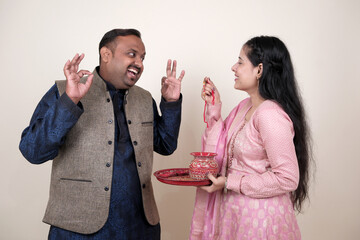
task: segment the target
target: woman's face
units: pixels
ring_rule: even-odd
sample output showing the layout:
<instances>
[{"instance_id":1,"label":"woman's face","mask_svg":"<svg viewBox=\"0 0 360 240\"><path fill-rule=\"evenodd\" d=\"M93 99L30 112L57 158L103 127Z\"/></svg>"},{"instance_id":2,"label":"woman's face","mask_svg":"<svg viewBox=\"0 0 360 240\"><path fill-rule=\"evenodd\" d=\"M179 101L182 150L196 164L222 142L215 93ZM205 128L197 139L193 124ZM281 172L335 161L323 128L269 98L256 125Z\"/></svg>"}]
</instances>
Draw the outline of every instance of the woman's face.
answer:
<instances>
[{"instance_id":1,"label":"woman's face","mask_svg":"<svg viewBox=\"0 0 360 240\"><path fill-rule=\"evenodd\" d=\"M235 74L235 81L234 88L236 89L245 91L250 94L255 92L253 91L258 91L258 81L257 77L259 76L259 67L254 67L252 63L250 61L245 53L246 47L246 46L241 49L239 57L238 62L233 65L231 69Z\"/></svg>"}]
</instances>

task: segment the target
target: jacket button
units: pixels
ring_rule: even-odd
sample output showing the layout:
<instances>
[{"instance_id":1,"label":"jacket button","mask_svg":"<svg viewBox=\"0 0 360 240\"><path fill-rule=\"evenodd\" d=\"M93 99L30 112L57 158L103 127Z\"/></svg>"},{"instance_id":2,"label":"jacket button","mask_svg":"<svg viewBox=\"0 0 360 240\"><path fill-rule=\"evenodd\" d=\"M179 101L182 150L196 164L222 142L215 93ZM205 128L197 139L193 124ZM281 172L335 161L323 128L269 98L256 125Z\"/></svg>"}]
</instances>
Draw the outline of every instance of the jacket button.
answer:
<instances>
[{"instance_id":1,"label":"jacket button","mask_svg":"<svg viewBox=\"0 0 360 240\"><path fill-rule=\"evenodd\" d=\"M141 165L141 162L138 162L138 166L141 167L142 163Z\"/></svg>"},{"instance_id":2,"label":"jacket button","mask_svg":"<svg viewBox=\"0 0 360 240\"><path fill-rule=\"evenodd\" d=\"M112 165L110 163L106 163L106 167L110 167Z\"/></svg>"},{"instance_id":3,"label":"jacket button","mask_svg":"<svg viewBox=\"0 0 360 240\"><path fill-rule=\"evenodd\" d=\"M108 120L108 123L111 124L113 123L113 120L109 119L111 120Z\"/></svg>"},{"instance_id":4,"label":"jacket button","mask_svg":"<svg viewBox=\"0 0 360 240\"><path fill-rule=\"evenodd\" d=\"M108 141L108 144L111 145L112 143L112 141Z\"/></svg>"},{"instance_id":5,"label":"jacket button","mask_svg":"<svg viewBox=\"0 0 360 240\"><path fill-rule=\"evenodd\" d=\"M104 190L107 191L110 189L107 187L105 187Z\"/></svg>"},{"instance_id":6,"label":"jacket button","mask_svg":"<svg viewBox=\"0 0 360 240\"><path fill-rule=\"evenodd\" d=\"M142 184L142 188L145 188L146 186L146 184Z\"/></svg>"},{"instance_id":7,"label":"jacket button","mask_svg":"<svg viewBox=\"0 0 360 240\"><path fill-rule=\"evenodd\" d=\"M133 141L133 143L136 147L137 143L138 145L137 141Z\"/></svg>"},{"instance_id":8,"label":"jacket button","mask_svg":"<svg viewBox=\"0 0 360 240\"><path fill-rule=\"evenodd\" d=\"M109 102L110 102L110 99L108 97L106 101Z\"/></svg>"},{"instance_id":9,"label":"jacket button","mask_svg":"<svg viewBox=\"0 0 360 240\"><path fill-rule=\"evenodd\" d=\"M131 120L128 120L128 124L131 124Z\"/></svg>"}]
</instances>

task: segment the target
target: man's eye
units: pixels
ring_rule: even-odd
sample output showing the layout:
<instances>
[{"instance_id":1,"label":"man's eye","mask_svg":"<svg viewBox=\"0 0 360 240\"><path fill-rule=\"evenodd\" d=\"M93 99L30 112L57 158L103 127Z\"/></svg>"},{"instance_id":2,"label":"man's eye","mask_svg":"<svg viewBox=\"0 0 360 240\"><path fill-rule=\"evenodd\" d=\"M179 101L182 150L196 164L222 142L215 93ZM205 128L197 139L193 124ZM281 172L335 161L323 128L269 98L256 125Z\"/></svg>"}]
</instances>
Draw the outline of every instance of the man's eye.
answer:
<instances>
[{"instance_id":1,"label":"man's eye","mask_svg":"<svg viewBox=\"0 0 360 240\"><path fill-rule=\"evenodd\" d=\"M127 54L130 55L128 56L135 57L135 53L131 52Z\"/></svg>"}]
</instances>

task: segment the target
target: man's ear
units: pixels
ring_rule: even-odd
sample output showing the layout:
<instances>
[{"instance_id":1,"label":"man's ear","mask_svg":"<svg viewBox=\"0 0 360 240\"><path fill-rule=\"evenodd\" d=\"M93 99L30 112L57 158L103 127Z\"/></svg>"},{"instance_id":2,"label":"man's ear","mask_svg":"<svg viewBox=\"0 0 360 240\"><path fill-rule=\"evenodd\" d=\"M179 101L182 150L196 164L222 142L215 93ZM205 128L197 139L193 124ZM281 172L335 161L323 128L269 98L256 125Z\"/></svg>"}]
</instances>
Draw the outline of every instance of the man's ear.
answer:
<instances>
[{"instance_id":1,"label":"man's ear","mask_svg":"<svg viewBox=\"0 0 360 240\"><path fill-rule=\"evenodd\" d=\"M263 71L263 64L261 63L256 67L258 68L257 75L257 79L260 79L262 75Z\"/></svg>"},{"instance_id":2,"label":"man's ear","mask_svg":"<svg viewBox=\"0 0 360 240\"><path fill-rule=\"evenodd\" d=\"M104 47L101 48L100 51L101 60L106 63L109 61L112 56L112 53L110 49L104 46Z\"/></svg>"}]
</instances>

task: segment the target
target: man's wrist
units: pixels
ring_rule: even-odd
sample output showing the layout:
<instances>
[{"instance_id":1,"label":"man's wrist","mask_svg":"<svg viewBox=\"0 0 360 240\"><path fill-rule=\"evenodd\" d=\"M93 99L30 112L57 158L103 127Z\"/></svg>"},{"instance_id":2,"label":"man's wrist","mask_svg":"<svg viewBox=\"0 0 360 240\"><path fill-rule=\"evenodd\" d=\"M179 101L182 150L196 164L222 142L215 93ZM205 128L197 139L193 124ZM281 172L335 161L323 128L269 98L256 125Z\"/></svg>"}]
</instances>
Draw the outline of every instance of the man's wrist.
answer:
<instances>
[{"instance_id":1,"label":"man's wrist","mask_svg":"<svg viewBox=\"0 0 360 240\"><path fill-rule=\"evenodd\" d=\"M182 94L180 94L180 96L178 100L170 102L166 100L162 95L161 100L160 104L163 105L167 106L168 107L175 107L182 103Z\"/></svg>"},{"instance_id":2,"label":"man's wrist","mask_svg":"<svg viewBox=\"0 0 360 240\"><path fill-rule=\"evenodd\" d=\"M167 98L163 96L162 97L165 101L166 102L175 102L179 100L180 99L180 95L177 99L173 98Z\"/></svg>"}]
</instances>

